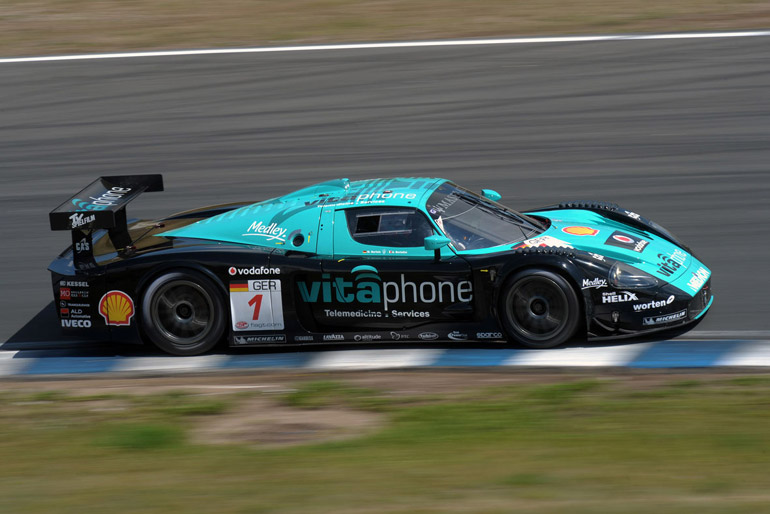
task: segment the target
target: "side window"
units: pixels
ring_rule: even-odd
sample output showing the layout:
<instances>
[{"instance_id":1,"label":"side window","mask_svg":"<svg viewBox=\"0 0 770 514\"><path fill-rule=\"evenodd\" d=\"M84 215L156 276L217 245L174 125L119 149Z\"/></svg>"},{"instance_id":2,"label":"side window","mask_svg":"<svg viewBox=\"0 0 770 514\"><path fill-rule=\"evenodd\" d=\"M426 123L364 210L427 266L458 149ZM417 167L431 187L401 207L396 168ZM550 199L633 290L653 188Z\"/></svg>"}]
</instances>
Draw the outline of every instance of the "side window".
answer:
<instances>
[{"instance_id":1,"label":"side window","mask_svg":"<svg viewBox=\"0 0 770 514\"><path fill-rule=\"evenodd\" d=\"M349 233L352 239L361 244L390 247L423 247L425 238L433 234L433 229L425 216L415 209L405 208L391 208L376 207L372 208L353 208L345 211Z\"/></svg>"}]
</instances>

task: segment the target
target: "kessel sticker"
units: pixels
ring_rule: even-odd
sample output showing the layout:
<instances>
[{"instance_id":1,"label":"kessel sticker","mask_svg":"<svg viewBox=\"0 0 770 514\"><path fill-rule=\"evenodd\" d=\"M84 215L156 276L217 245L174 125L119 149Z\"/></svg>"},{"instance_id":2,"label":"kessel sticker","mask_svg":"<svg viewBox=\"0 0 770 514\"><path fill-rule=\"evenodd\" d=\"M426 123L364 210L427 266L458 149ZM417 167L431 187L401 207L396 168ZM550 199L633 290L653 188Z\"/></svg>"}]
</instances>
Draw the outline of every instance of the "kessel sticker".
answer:
<instances>
[{"instance_id":1,"label":"kessel sticker","mask_svg":"<svg viewBox=\"0 0 770 514\"><path fill-rule=\"evenodd\" d=\"M626 233L620 231L616 231L605 241L605 245L613 246L627 249L639 253L643 252L649 243L648 241Z\"/></svg>"},{"instance_id":2,"label":"kessel sticker","mask_svg":"<svg viewBox=\"0 0 770 514\"><path fill-rule=\"evenodd\" d=\"M232 322L234 331L251 331L284 330L284 322L282 306L281 280L264 279L262 280L247 280L230 283L230 301Z\"/></svg>"}]
</instances>

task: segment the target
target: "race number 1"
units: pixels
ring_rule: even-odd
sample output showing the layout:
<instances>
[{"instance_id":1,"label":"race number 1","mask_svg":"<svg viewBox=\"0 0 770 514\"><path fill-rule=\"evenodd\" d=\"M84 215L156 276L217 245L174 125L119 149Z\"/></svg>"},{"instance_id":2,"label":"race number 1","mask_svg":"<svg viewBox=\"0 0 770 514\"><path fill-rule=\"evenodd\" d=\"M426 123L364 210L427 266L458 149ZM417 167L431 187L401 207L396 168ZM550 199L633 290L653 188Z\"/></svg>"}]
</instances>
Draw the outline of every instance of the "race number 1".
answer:
<instances>
[{"instance_id":1,"label":"race number 1","mask_svg":"<svg viewBox=\"0 0 770 514\"><path fill-rule=\"evenodd\" d=\"M230 297L231 313L234 331L263 331L284 330L284 323L282 307L281 284L280 280L250 280L230 283Z\"/></svg>"}]
</instances>

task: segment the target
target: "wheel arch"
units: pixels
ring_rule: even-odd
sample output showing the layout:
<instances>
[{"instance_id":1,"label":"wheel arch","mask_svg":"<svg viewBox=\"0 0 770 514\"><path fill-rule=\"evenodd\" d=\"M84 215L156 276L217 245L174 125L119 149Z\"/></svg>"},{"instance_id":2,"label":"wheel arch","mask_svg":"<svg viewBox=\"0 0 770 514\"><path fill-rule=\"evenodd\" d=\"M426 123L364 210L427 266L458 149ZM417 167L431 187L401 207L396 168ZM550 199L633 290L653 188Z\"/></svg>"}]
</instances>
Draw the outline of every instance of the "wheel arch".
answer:
<instances>
[{"instance_id":1,"label":"wheel arch","mask_svg":"<svg viewBox=\"0 0 770 514\"><path fill-rule=\"evenodd\" d=\"M494 315L499 321L501 315L500 308L501 296L509 285L514 275L522 271L533 269L540 269L558 274L572 286L577 296L580 309L580 318L582 323L577 332L585 335L590 322L593 305L593 301L589 293L582 289L581 284L585 274L569 252L559 248L547 249L538 248L537 251L522 252L523 256L530 257L525 259L516 259L501 270L498 279L498 285L494 290L494 296L492 304Z\"/></svg>"}]
</instances>

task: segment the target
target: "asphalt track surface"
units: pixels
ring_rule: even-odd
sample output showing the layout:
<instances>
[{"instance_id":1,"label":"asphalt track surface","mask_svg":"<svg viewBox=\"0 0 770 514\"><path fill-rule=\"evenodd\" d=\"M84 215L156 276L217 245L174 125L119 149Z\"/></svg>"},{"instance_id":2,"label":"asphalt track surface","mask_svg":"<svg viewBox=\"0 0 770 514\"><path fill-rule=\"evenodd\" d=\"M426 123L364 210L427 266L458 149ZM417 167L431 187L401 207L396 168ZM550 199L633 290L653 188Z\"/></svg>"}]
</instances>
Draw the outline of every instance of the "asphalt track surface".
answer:
<instances>
[{"instance_id":1,"label":"asphalt track surface","mask_svg":"<svg viewBox=\"0 0 770 514\"><path fill-rule=\"evenodd\" d=\"M441 176L476 189L493 188L502 193L505 203L519 210L575 199L609 200L658 221L687 242L714 272L715 304L697 331L770 331L770 172L770 37L707 40L661 40L304 52L0 64L0 175L2 210L0 257L0 341L60 341L56 323L44 314L52 299L47 263L68 244L68 233L49 231L47 212L101 174L164 173L167 192L146 194L129 206L129 216L154 217L202 205L274 197L312 182L338 177Z\"/></svg>"}]
</instances>

